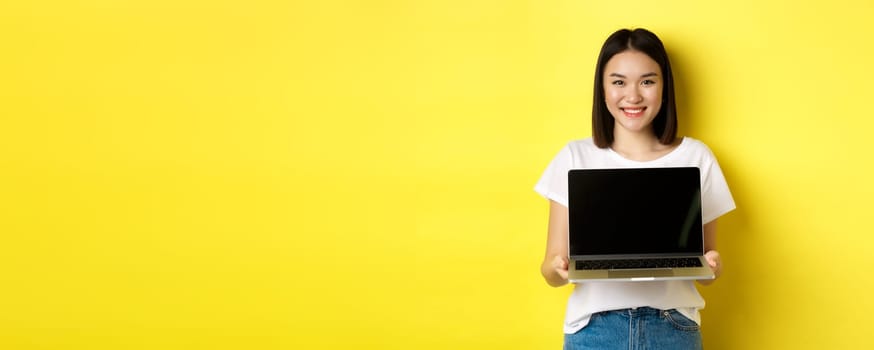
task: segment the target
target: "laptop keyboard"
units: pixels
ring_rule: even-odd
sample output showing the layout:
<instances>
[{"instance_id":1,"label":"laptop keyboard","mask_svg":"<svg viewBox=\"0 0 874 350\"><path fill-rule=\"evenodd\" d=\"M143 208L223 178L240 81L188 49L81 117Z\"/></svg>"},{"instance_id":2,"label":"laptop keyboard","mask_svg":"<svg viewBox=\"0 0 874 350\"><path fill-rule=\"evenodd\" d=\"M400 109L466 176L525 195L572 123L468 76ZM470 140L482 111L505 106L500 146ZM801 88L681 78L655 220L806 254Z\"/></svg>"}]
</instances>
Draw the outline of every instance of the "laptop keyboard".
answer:
<instances>
[{"instance_id":1,"label":"laptop keyboard","mask_svg":"<svg viewBox=\"0 0 874 350\"><path fill-rule=\"evenodd\" d=\"M576 270L593 270L616 269L636 269L659 268L696 267L702 267L699 258L648 258L646 259L620 259L598 260L579 260L575 262Z\"/></svg>"}]
</instances>

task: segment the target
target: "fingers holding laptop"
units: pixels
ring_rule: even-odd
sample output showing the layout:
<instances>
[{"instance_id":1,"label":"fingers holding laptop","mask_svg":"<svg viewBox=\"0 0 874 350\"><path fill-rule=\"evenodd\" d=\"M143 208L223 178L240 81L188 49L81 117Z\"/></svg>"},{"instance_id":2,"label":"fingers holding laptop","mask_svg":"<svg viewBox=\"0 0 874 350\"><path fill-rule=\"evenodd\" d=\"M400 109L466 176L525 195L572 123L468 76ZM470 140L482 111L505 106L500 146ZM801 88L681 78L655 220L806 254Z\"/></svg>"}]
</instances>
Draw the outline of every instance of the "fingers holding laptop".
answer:
<instances>
[{"instance_id":1,"label":"fingers holding laptop","mask_svg":"<svg viewBox=\"0 0 874 350\"><path fill-rule=\"evenodd\" d=\"M557 274L567 283L568 277L568 258L563 256L555 256L552 261L552 265Z\"/></svg>"},{"instance_id":2,"label":"fingers holding laptop","mask_svg":"<svg viewBox=\"0 0 874 350\"><path fill-rule=\"evenodd\" d=\"M541 273L549 285L555 287L563 286L569 283L568 274L568 257L561 255L554 255L549 253L545 256L541 266ZM550 256L554 257L551 259L548 257Z\"/></svg>"},{"instance_id":3,"label":"fingers holding laptop","mask_svg":"<svg viewBox=\"0 0 874 350\"><path fill-rule=\"evenodd\" d=\"M715 250L710 250L705 253L705 258L713 271L716 279L720 276L722 267L721 262L720 254Z\"/></svg>"}]
</instances>

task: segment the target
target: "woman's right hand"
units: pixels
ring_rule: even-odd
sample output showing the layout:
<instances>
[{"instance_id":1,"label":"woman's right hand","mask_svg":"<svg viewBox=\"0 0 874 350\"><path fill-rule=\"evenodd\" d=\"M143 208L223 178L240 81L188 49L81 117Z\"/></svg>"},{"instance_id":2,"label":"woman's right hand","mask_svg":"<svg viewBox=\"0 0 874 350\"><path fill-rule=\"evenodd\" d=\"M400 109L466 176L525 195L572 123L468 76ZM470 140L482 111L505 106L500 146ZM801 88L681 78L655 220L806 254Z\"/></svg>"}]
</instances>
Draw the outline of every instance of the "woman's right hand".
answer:
<instances>
[{"instance_id":1,"label":"woman's right hand","mask_svg":"<svg viewBox=\"0 0 874 350\"><path fill-rule=\"evenodd\" d=\"M567 207L554 201L550 200L548 236L547 238L546 253L541 264L541 272L547 283L554 287L565 286L568 282L568 214Z\"/></svg>"},{"instance_id":2,"label":"woman's right hand","mask_svg":"<svg viewBox=\"0 0 874 350\"><path fill-rule=\"evenodd\" d=\"M563 285L568 283L568 261L567 257L561 256L556 256L551 260L551 265L554 271L561 279L560 284Z\"/></svg>"},{"instance_id":3,"label":"woman's right hand","mask_svg":"<svg viewBox=\"0 0 874 350\"><path fill-rule=\"evenodd\" d=\"M566 281L568 280L568 258L561 256L555 256L552 261L552 265L555 271Z\"/></svg>"}]
</instances>

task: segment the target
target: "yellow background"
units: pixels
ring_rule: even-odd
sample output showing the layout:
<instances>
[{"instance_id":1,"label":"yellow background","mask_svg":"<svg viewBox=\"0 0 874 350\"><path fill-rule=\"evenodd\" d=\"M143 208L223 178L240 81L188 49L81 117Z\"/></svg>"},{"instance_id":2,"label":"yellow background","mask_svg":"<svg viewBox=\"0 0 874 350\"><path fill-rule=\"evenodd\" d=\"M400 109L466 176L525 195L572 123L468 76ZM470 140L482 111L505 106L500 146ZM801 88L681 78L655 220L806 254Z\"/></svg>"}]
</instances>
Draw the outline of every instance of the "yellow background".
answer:
<instances>
[{"instance_id":1,"label":"yellow background","mask_svg":"<svg viewBox=\"0 0 874 350\"><path fill-rule=\"evenodd\" d=\"M739 1L702 4L698 1L168 1L3 1L0 10L0 349L291 349L359 347L381 349L559 349L567 288L550 289L538 274L546 237L547 203L531 189L548 162L566 141L589 136L594 62L602 41L620 27L648 27L664 39L675 67L682 132L705 141L718 156L740 209L721 219L720 244L726 267L721 281L701 290L709 303L703 313L703 333L707 349L776 349L873 348L870 325L874 236L870 224L874 192L871 150L874 8L870 1L832 1L815 7L792 1Z\"/></svg>"}]
</instances>

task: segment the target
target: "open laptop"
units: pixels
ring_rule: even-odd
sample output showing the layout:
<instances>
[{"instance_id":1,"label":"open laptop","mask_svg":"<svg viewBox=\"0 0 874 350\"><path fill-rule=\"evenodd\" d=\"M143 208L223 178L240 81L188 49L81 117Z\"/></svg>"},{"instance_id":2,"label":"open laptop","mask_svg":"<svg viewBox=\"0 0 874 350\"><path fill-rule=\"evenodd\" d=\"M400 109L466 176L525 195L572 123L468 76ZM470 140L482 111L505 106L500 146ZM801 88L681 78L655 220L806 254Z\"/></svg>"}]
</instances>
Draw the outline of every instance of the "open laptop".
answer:
<instances>
[{"instance_id":1,"label":"open laptop","mask_svg":"<svg viewBox=\"0 0 874 350\"><path fill-rule=\"evenodd\" d=\"M580 169L570 170L568 174L569 188L569 280L573 282L594 281L642 281L696 279L713 279L715 276L704 258L701 200L700 171L695 166L670 168Z\"/></svg>"}]
</instances>

